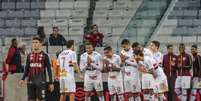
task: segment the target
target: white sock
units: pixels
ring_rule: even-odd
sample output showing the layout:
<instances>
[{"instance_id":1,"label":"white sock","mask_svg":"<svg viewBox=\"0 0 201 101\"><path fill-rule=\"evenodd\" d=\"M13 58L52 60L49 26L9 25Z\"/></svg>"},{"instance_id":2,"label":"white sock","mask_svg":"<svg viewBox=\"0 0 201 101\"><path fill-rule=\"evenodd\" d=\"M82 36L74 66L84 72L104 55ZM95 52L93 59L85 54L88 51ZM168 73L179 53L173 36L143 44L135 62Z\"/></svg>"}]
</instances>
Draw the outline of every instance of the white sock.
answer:
<instances>
[{"instance_id":1,"label":"white sock","mask_svg":"<svg viewBox=\"0 0 201 101\"><path fill-rule=\"evenodd\" d=\"M117 101L116 96L115 95L111 95L111 101Z\"/></svg>"},{"instance_id":2,"label":"white sock","mask_svg":"<svg viewBox=\"0 0 201 101\"><path fill-rule=\"evenodd\" d=\"M183 95L181 101L187 101L187 96L185 95Z\"/></svg>"},{"instance_id":3,"label":"white sock","mask_svg":"<svg viewBox=\"0 0 201 101\"><path fill-rule=\"evenodd\" d=\"M122 95L118 95L118 99L121 101L124 101L124 96Z\"/></svg>"},{"instance_id":4,"label":"white sock","mask_svg":"<svg viewBox=\"0 0 201 101\"><path fill-rule=\"evenodd\" d=\"M85 101L91 101L91 97L86 97L85 95Z\"/></svg>"},{"instance_id":5,"label":"white sock","mask_svg":"<svg viewBox=\"0 0 201 101\"><path fill-rule=\"evenodd\" d=\"M141 101L141 100L140 96L136 96L135 99L135 101Z\"/></svg>"},{"instance_id":6,"label":"white sock","mask_svg":"<svg viewBox=\"0 0 201 101\"><path fill-rule=\"evenodd\" d=\"M190 101L195 101L196 100L196 96L192 95L191 94Z\"/></svg>"},{"instance_id":7,"label":"white sock","mask_svg":"<svg viewBox=\"0 0 201 101\"><path fill-rule=\"evenodd\" d=\"M164 101L164 99L165 99L163 94L160 94L158 99L160 100L158 101Z\"/></svg>"},{"instance_id":8,"label":"white sock","mask_svg":"<svg viewBox=\"0 0 201 101\"><path fill-rule=\"evenodd\" d=\"M104 98L104 96L99 96L98 99L99 97L99 101L105 101Z\"/></svg>"},{"instance_id":9,"label":"white sock","mask_svg":"<svg viewBox=\"0 0 201 101\"><path fill-rule=\"evenodd\" d=\"M134 101L133 97L129 97L129 100L127 101Z\"/></svg>"},{"instance_id":10,"label":"white sock","mask_svg":"<svg viewBox=\"0 0 201 101\"><path fill-rule=\"evenodd\" d=\"M145 100L149 100L151 96L149 95L151 94L144 94L144 98Z\"/></svg>"}]
</instances>

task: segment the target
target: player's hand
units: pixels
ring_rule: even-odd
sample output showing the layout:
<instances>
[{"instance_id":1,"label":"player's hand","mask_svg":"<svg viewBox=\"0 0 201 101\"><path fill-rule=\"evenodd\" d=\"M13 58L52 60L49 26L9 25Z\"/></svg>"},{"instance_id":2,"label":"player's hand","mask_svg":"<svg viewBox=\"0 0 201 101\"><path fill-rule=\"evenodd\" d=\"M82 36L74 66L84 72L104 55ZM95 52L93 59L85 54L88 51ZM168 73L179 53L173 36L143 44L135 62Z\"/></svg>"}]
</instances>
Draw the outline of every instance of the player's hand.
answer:
<instances>
[{"instance_id":1,"label":"player's hand","mask_svg":"<svg viewBox=\"0 0 201 101\"><path fill-rule=\"evenodd\" d=\"M138 70L142 72L145 72L146 74L147 70L143 67L142 66L138 67Z\"/></svg>"},{"instance_id":2,"label":"player's hand","mask_svg":"<svg viewBox=\"0 0 201 101\"><path fill-rule=\"evenodd\" d=\"M122 54L120 54L121 59L123 63L125 62L126 58L126 56Z\"/></svg>"},{"instance_id":3,"label":"player's hand","mask_svg":"<svg viewBox=\"0 0 201 101\"><path fill-rule=\"evenodd\" d=\"M49 84L48 90L51 92L55 91L54 90L54 85L53 84Z\"/></svg>"},{"instance_id":4,"label":"player's hand","mask_svg":"<svg viewBox=\"0 0 201 101\"><path fill-rule=\"evenodd\" d=\"M92 60L88 55L87 60L87 64L91 64L92 62Z\"/></svg>"},{"instance_id":5,"label":"player's hand","mask_svg":"<svg viewBox=\"0 0 201 101\"><path fill-rule=\"evenodd\" d=\"M25 82L24 80L20 80L19 83L20 87L21 86L26 83Z\"/></svg>"},{"instance_id":6,"label":"player's hand","mask_svg":"<svg viewBox=\"0 0 201 101\"><path fill-rule=\"evenodd\" d=\"M84 76L80 73L79 75L78 73L78 77L82 80L84 80Z\"/></svg>"}]
</instances>

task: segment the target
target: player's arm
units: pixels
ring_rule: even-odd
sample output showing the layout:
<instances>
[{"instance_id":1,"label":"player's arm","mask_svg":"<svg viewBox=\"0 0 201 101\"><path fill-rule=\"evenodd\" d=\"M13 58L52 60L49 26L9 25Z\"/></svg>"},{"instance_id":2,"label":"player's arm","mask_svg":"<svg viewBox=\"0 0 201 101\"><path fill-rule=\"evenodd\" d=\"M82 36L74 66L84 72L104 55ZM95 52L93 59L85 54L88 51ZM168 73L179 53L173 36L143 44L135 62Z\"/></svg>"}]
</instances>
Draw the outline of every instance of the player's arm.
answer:
<instances>
[{"instance_id":1,"label":"player's arm","mask_svg":"<svg viewBox=\"0 0 201 101\"><path fill-rule=\"evenodd\" d=\"M88 66L86 62L85 64L84 58L85 59L83 55L81 55L80 60L80 70L82 71L86 70Z\"/></svg>"},{"instance_id":2,"label":"player's arm","mask_svg":"<svg viewBox=\"0 0 201 101\"><path fill-rule=\"evenodd\" d=\"M112 69L116 71L120 71L121 69L120 64L121 66L121 58L119 57L117 57L117 63L112 63Z\"/></svg>"},{"instance_id":3,"label":"player's arm","mask_svg":"<svg viewBox=\"0 0 201 101\"><path fill-rule=\"evenodd\" d=\"M192 59L190 55L187 55L187 65L183 66L187 69L191 69L192 67Z\"/></svg>"},{"instance_id":4,"label":"player's arm","mask_svg":"<svg viewBox=\"0 0 201 101\"><path fill-rule=\"evenodd\" d=\"M134 58L133 60L129 59L128 59L124 62L127 64L136 68L138 64L137 63Z\"/></svg>"},{"instance_id":5,"label":"player's arm","mask_svg":"<svg viewBox=\"0 0 201 101\"><path fill-rule=\"evenodd\" d=\"M96 69L101 71L103 68L103 63L102 58L99 54L98 59L98 64L92 63L90 63L91 66Z\"/></svg>"},{"instance_id":6,"label":"player's arm","mask_svg":"<svg viewBox=\"0 0 201 101\"><path fill-rule=\"evenodd\" d=\"M24 81L27 76L28 76L30 66L29 68L30 65L29 56L28 54L26 61L26 63L25 70L23 76L19 82L20 86L21 85L24 83L26 82Z\"/></svg>"},{"instance_id":7,"label":"player's arm","mask_svg":"<svg viewBox=\"0 0 201 101\"><path fill-rule=\"evenodd\" d=\"M52 77L52 73L50 61L49 57L46 53L45 55L45 66L47 70L49 79L50 84L51 83L53 83Z\"/></svg>"}]
</instances>

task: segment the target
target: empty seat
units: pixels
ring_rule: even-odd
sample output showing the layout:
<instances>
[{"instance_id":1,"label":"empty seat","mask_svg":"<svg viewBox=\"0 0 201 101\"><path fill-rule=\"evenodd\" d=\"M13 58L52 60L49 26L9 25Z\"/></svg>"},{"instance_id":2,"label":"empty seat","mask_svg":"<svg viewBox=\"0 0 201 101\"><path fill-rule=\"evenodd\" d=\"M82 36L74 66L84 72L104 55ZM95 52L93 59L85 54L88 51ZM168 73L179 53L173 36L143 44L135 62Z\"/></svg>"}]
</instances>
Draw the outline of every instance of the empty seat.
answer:
<instances>
[{"instance_id":1,"label":"empty seat","mask_svg":"<svg viewBox=\"0 0 201 101\"><path fill-rule=\"evenodd\" d=\"M128 8L138 8L141 4L143 0L131 0L127 1L128 3Z\"/></svg>"},{"instance_id":2,"label":"empty seat","mask_svg":"<svg viewBox=\"0 0 201 101\"><path fill-rule=\"evenodd\" d=\"M173 26L177 26L178 24L177 20L175 19L169 19L164 22L164 26L169 27Z\"/></svg>"},{"instance_id":3,"label":"empty seat","mask_svg":"<svg viewBox=\"0 0 201 101\"><path fill-rule=\"evenodd\" d=\"M56 17L56 13L55 10L41 10L40 13L40 17L45 18L55 18Z\"/></svg>"},{"instance_id":4,"label":"empty seat","mask_svg":"<svg viewBox=\"0 0 201 101\"><path fill-rule=\"evenodd\" d=\"M45 9L45 2L43 1L38 1L34 2L31 2L31 9Z\"/></svg>"},{"instance_id":5,"label":"empty seat","mask_svg":"<svg viewBox=\"0 0 201 101\"><path fill-rule=\"evenodd\" d=\"M174 32L173 33L173 34L181 36L184 35L188 35L189 34L187 28L185 27L178 27L180 28L176 28Z\"/></svg>"},{"instance_id":6,"label":"empty seat","mask_svg":"<svg viewBox=\"0 0 201 101\"><path fill-rule=\"evenodd\" d=\"M112 18L114 19L108 19L112 21L110 21L112 27L113 26L116 27L114 26L119 27L123 27L127 26L130 20L128 19L116 18Z\"/></svg>"},{"instance_id":7,"label":"empty seat","mask_svg":"<svg viewBox=\"0 0 201 101\"><path fill-rule=\"evenodd\" d=\"M82 8L86 9L89 8L89 1L75 1L74 6L74 8Z\"/></svg>"},{"instance_id":8,"label":"empty seat","mask_svg":"<svg viewBox=\"0 0 201 101\"><path fill-rule=\"evenodd\" d=\"M16 9L30 9L30 2L17 2L16 5Z\"/></svg>"},{"instance_id":9,"label":"empty seat","mask_svg":"<svg viewBox=\"0 0 201 101\"><path fill-rule=\"evenodd\" d=\"M173 36L175 37L172 36L168 36L170 37L165 37L168 39L168 43L181 43L182 41L180 36L175 36L177 37Z\"/></svg>"},{"instance_id":10,"label":"empty seat","mask_svg":"<svg viewBox=\"0 0 201 101\"><path fill-rule=\"evenodd\" d=\"M83 36L84 35L84 31L82 27L70 27L69 30L69 35L76 36Z\"/></svg>"},{"instance_id":11,"label":"empty seat","mask_svg":"<svg viewBox=\"0 0 201 101\"><path fill-rule=\"evenodd\" d=\"M193 25L196 26L201 26L201 19L193 19Z\"/></svg>"},{"instance_id":12,"label":"empty seat","mask_svg":"<svg viewBox=\"0 0 201 101\"><path fill-rule=\"evenodd\" d=\"M110 21L112 21L107 19L101 18L94 18L93 21L94 24L96 24L101 27L102 26L106 27L107 26L111 26L111 25Z\"/></svg>"},{"instance_id":13,"label":"empty seat","mask_svg":"<svg viewBox=\"0 0 201 101\"><path fill-rule=\"evenodd\" d=\"M40 13L39 10L25 10L24 13L23 17L24 16L26 18L39 18L40 17Z\"/></svg>"},{"instance_id":14,"label":"empty seat","mask_svg":"<svg viewBox=\"0 0 201 101\"><path fill-rule=\"evenodd\" d=\"M174 10L172 11L171 11L168 17L168 18L173 19L178 18L182 18L183 16L183 10Z\"/></svg>"},{"instance_id":15,"label":"empty seat","mask_svg":"<svg viewBox=\"0 0 201 101\"><path fill-rule=\"evenodd\" d=\"M189 44L190 43L191 44L196 42L196 36L184 36L183 39L183 43L188 43Z\"/></svg>"},{"instance_id":16,"label":"empty seat","mask_svg":"<svg viewBox=\"0 0 201 101\"><path fill-rule=\"evenodd\" d=\"M73 9L74 7L74 1L60 1L59 4L59 8L62 9Z\"/></svg>"},{"instance_id":17,"label":"empty seat","mask_svg":"<svg viewBox=\"0 0 201 101\"><path fill-rule=\"evenodd\" d=\"M119 9L117 8L124 9L128 8L128 5L129 1L127 0L116 0L118 1L114 2L114 8L116 8Z\"/></svg>"},{"instance_id":18,"label":"empty seat","mask_svg":"<svg viewBox=\"0 0 201 101\"><path fill-rule=\"evenodd\" d=\"M35 27L37 25L37 21L34 19L25 19L21 21L21 25L24 27Z\"/></svg>"},{"instance_id":19,"label":"empty seat","mask_svg":"<svg viewBox=\"0 0 201 101\"><path fill-rule=\"evenodd\" d=\"M0 18L7 18L7 11L0 11Z\"/></svg>"},{"instance_id":20,"label":"empty seat","mask_svg":"<svg viewBox=\"0 0 201 101\"><path fill-rule=\"evenodd\" d=\"M192 19L182 19L177 21L179 21L178 25L179 23L179 26L192 26L193 24L193 23Z\"/></svg>"},{"instance_id":21,"label":"empty seat","mask_svg":"<svg viewBox=\"0 0 201 101\"><path fill-rule=\"evenodd\" d=\"M99 32L100 32L104 34L112 33L112 28L108 27L100 27L98 28Z\"/></svg>"},{"instance_id":22,"label":"empty seat","mask_svg":"<svg viewBox=\"0 0 201 101\"><path fill-rule=\"evenodd\" d=\"M52 34L53 30L52 27L48 26L50 27L45 27L44 30L47 35Z\"/></svg>"},{"instance_id":23,"label":"empty seat","mask_svg":"<svg viewBox=\"0 0 201 101\"><path fill-rule=\"evenodd\" d=\"M6 35L11 35L15 36L15 35L19 36L20 35L24 35L24 30L20 28L9 28L9 33Z\"/></svg>"},{"instance_id":24,"label":"empty seat","mask_svg":"<svg viewBox=\"0 0 201 101\"><path fill-rule=\"evenodd\" d=\"M109 10L108 12L108 16L111 17L122 17L123 15L123 10Z\"/></svg>"},{"instance_id":25,"label":"empty seat","mask_svg":"<svg viewBox=\"0 0 201 101\"><path fill-rule=\"evenodd\" d=\"M86 22L84 19L80 18L72 18L74 19L69 19L69 26L72 26L70 27L75 26L83 26L81 27L85 26Z\"/></svg>"},{"instance_id":26,"label":"empty seat","mask_svg":"<svg viewBox=\"0 0 201 101\"><path fill-rule=\"evenodd\" d=\"M15 2L2 2L2 9L8 10L9 9L15 9Z\"/></svg>"},{"instance_id":27,"label":"empty seat","mask_svg":"<svg viewBox=\"0 0 201 101\"><path fill-rule=\"evenodd\" d=\"M133 16L135 15L133 14L135 14L137 9L131 9L127 10L123 10L123 17L125 18L129 18Z\"/></svg>"},{"instance_id":28,"label":"empty seat","mask_svg":"<svg viewBox=\"0 0 201 101\"><path fill-rule=\"evenodd\" d=\"M42 19L37 21L37 26L52 26L53 23L52 19Z\"/></svg>"},{"instance_id":29,"label":"empty seat","mask_svg":"<svg viewBox=\"0 0 201 101\"><path fill-rule=\"evenodd\" d=\"M76 17L74 18L78 17L82 17L87 18L88 16L88 10L86 9L74 9L76 10L72 10L72 17Z\"/></svg>"},{"instance_id":30,"label":"empty seat","mask_svg":"<svg viewBox=\"0 0 201 101\"><path fill-rule=\"evenodd\" d=\"M59 2L55 1L46 1L45 4L45 8L48 9L58 9L59 7Z\"/></svg>"},{"instance_id":31,"label":"empty seat","mask_svg":"<svg viewBox=\"0 0 201 101\"><path fill-rule=\"evenodd\" d=\"M71 15L71 11L69 10L56 10L56 18L69 18Z\"/></svg>"},{"instance_id":32,"label":"empty seat","mask_svg":"<svg viewBox=\"0 0 201 101\"><path fill-rule=\"evenodd\" d=\"M37 28L32 27L29 27L25 28L25 32L24 30L25 35L36 35L37 33Z\"/></svg>"},{"instance_id":33,"label":"empty seat","mask_svg":"<svg viewBox=\"0 0 201 101\"><path fill-rule=\"evenodd\" d=\"M12 10L8 11L8 17L13 18L22 18L24 14L25 13L21 10L17 11L14 10L10 11Z\"/></svg>"},{"instance_id":34,"label":"empty seat","mask_svg":"<svg viewBox=\"0 0 201 101\"><path fill-rule=\"evenodd\" d=\"M108 15L108 10L100 9L99 10L95 10L94 13L94 17L102 17L106 18Z\"/></svg>"},{"instance_id":35,"label":"empty seat","mask_svg":"<svg viewBox=\"0 0 201 101\"><path fill-rule=\"evenodd\" d=\"M97 1L96 4L96 8L99 8L97 9L101 8L108 9L112 7L112 1Z\"/></svg>"},{"instance_id":36,"label":"empty seat","mask_svg":"<svg viewBox=\"0 0 201 101\"><path fill-rule=\"evenodd\" d=\"M123 33L125 29L126 28L113 28L112 31L112 36L118 36L122 34L123 34Z\"/></svg>"},{"instance_id":37,"label":"empty seat","mask_svg":"<svg viewBox=\"0 0 201 101\"><path fill-rule=\"evenodd\" d=\"M68 28L66 27L59 27L60 33L60 34L65 36L69 35L68 32Z\"/></svg>"},{"instance_id":38,"label":"empty seat","mask_svg":"<svg viewBox=\"0 0 201 101\"><path fill-rule=\"evenodd\" d=\"M3 19L0 19L0 27L4 27L5 26L4 21Z\"/></svg>"},{"instance_id":39,"label":"empty seat","mask_svg":"<svg viewBox=\"0 0 201 101\"><path fill-rule=\"evenodd\" d=\"M0 35L6 35L6 29L4 28L0 28Z\"/></svg>"},{"instance_id":40,"label":"empty seat","mask_svg":"<svg viewBox=\"0 0 201 101\"><path fill-rule=\"evenodd\" d=\"M68 20L64 19L57 19L53 20L53 26L65 26L67 29L68 24Z\"/></svg>"},{"instance_id":41,"label":"empty seat","mask_svg":"<svg viewBox=\"0 0 201 101\"><path fill-rule=\"evenodd\" d=\"M9 27L20 27L20 20L16 19L12 19L14 20L6 20L6 26Z\"/></svg>"},{"instance_id":42,"label":"empty seat","mask_svg":"<svg viewBox=\"0 0 201 101\"><path fill-rule=\"evenodd\" d=\"M184 17L187 18L196 18L198 13L197 14L197 10L184 10Z\"/></svg>"}]
</instances>

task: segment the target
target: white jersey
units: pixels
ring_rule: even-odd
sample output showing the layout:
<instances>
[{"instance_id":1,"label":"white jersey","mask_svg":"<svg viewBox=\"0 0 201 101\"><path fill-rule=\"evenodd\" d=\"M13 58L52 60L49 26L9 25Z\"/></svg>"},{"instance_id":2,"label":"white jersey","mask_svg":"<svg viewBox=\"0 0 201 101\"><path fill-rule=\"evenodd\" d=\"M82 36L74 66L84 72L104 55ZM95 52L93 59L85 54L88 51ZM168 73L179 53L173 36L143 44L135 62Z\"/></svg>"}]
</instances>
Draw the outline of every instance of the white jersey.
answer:
<instances>
[{"instance_id":1,"label":"white jersey","mask_svg":"<svg viewBox=\"0 0 201 101\"><path fill-rule=\"evenodd\" d=\"M103 67L102 61L102 57L100 53L94 51L90 56L87 52L86 54L86 52L81 55L80 62L80 68L82 71L86 71L84 72L89 76L95 76L101 73L101 71ZM88 66L87 64L87 60L88 56L92 59L92 63L90 65L92 66ZM89 71L88 69L96 69L92 71L93 70Z\"/></svg>"},{"instance_id":2,"label":"white jersey","mask_svg":"<svg viewBox=\"0 0 201 101\"><path fill-rule=\"evenodd\" d=\"M128 51L122 50L121 53L123 55L127 57L128 57L128 58L133 56L133 50L130 48Z\"/></svg>"},{"instance_id":3,"label":"white jersey","mask_svg":"<svg viewBox=\"0 0 201 101\"><path fill-rule=\"evenodd\" d=\"M77 63L77 57L75 52L71 50L65 50L63 51L59 54L57 62L60 67L61 72L68 72L66 73L72 76L74 76L74 68L68 63Z\"/></svg>"},{"instance_id":4,"label":"white jersey","mask_svg":"<svg viewBox=\"0 0 201 101\"><path fill-rule=\"evenodd\" d=\"M104 59L108 60L110 63L116 66L116 68L120 68L118 69L122 68L120 67L121 61L121 59L119 55L113 54L112 58L108 58L104 57ZM110 71L109 72L109 76L115 76L113 75L117 76L120 74L116 72L113 72L112 70ZM109 68L109 70L110 70L110 69Z\"/></svg>"},{"instance_id":5,"label":"white jersey","mask_svg":"<svg viewBox=\"0 0 201 101\"><path fill-rule=\"evenodd\" d=\"M161 52L156 52L158 53L154 53L154 67L157 67L157 69L155 69L156 76L161 77L159 78L165 77L166 77L166 76L162 68L162 66L163 56Z\"/></svg>"}]
</instances>

